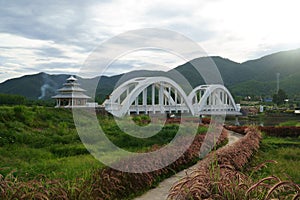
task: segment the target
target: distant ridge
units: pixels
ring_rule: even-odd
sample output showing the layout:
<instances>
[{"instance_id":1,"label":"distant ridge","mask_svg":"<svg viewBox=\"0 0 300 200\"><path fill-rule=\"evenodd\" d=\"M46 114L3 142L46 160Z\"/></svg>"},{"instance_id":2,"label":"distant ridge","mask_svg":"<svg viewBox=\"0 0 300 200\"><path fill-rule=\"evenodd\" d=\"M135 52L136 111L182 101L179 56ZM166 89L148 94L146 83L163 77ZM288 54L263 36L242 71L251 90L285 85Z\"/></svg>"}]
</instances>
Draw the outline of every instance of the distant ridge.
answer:
<instances>
[{"instance_id":1,"label":"distant ridge","mask_svg":"<svg viewBox=\"0 0 300 200\"><path fill-rule=\"evenodd\" d=\"M250 60L243 63L237 63L228 59L216 56L209 57L214 61L222 76L224 83L231 91L234 96L244 96L248 95L263 96L271 96L276 90L276 73L280 73L280 87L288 93L290 97L296 96L300 97L300 49L285 51L272 54L254 60ZM0 84L0 93L13 94L22 95L30 99L48 99L55 94L57 89L61 87L69 75L66 74L54 75L47 74L42 72L34 75L26 75L21 77L8 80ZM135 71L124 74L109 77L105 76L101 76L100 83L98 86L96 95L99 100L103 100L105 96L110 94L113 89L120 78L125 79L129 79L140 75L145 76L153 76L163 73L167 76L170 75L171 71L176 70L189 80L192 86L195 86L204 83L203 79L198 76L193 66L188 62L168 72L148 71ZM82 85L82 87L88 89L91 83L100 78L86 79L77 77ZM202 62L206 57L194 59L198 62ZM92 93L88 90L87 93Z\"/></svg>"}]
</instances>

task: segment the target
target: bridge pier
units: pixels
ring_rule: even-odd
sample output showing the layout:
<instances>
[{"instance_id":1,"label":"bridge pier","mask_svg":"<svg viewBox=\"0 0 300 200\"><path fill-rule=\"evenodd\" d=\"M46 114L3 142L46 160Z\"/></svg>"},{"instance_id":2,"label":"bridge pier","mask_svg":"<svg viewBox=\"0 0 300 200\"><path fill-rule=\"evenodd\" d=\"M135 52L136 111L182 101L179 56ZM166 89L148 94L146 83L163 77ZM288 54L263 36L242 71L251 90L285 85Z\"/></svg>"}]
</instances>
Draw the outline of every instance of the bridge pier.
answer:
<instances>
[{"instance_id":1,"label":"bridge pier","mask_svg":"<svg viewBox=\"0 0 300 200\"><path fill-rule=\"evenodd\" d=\"M200 114L199 119L199 124L203 124L202 119L203 116Z\"/></svg>"},{"instance_id":2,"label":"bridge pier","mask_svg":"<svg viewBox=\"0 0 300 200\"><path fill-rule=\"evenodd\" d=\"M238 116L235 116L235 124L236 126L240 126L239 119L238 121Z\"/></svg>"}]
</instances>

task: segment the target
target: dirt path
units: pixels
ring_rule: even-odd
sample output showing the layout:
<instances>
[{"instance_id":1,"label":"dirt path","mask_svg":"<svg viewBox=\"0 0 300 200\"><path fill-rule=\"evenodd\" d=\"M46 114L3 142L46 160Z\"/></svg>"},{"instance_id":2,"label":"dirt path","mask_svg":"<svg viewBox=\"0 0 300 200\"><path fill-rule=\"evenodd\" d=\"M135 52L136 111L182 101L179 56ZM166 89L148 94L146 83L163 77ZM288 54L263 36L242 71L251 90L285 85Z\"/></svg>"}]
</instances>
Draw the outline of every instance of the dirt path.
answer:
<instances>
[{"instance_id":1,"label":"dirt path","mask_svg":"<svg viewBox=\"0 0 300 200\"><path fill-rule=\"evenodd\" d=\"M229 134L228 137L228 144L226 145L231 145L232 144L238 140L242 137L244 136L242 135L232 131L227 130Z\"/></svg>"},{"instance_id":2,"label":"dirt path","mask_svg":"<svg viewBox=\"0 0 300 200\"><path fill-rule=\"evenodd\" d=\"M168 194L169 190L174 183L186 175L186 171L187 172L196 168L197 164L195 164L189 168L180 172L169 178L163 181L155 188L150 190L141 196L134 199L135 200L162 200L166 199ZM229 140L227 145L230 145L235 142L242 137L244 136L231 131L227 131L229 132L228 140Z\"/></svg>"}]
</instances>

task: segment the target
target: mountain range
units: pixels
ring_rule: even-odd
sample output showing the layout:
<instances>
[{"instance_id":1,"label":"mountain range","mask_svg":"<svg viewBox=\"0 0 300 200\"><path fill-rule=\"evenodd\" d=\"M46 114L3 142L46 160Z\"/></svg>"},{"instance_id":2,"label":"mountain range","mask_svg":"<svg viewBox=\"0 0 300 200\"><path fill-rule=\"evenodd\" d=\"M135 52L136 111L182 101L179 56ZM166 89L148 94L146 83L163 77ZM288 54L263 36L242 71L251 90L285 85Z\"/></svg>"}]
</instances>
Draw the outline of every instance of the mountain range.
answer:
<instances>
[{"instance_id":1,"label":"mountain range","mask_svg":"<svg viewBox=\"0 0 300 200\"><path fill-rule=\"evenodd\" d=\"M108 77L104 76L88 79L77 77L81 87L87 89L87 94L91 96L92 92L89 88L94 82L100 80L96 90L96 96L99 101L103 100L106 96L110 94L118 82L123 81L140 76L147 76L164 75L172 78L174 72L178 72L188 80L192 87L205 83L203 79L199 74L195 68L203 66L212 59L220 72L225 86L229 89L234 96L259 96L266 97L271 96L277 91L277 76L279 75L280 88L284 90L292 98L300 96L300 49L285 51L272 54L256 59L247 61L242 63L239 63L217 56L196 58L167 72L153 71L135 71L127 73ZM24 96L30 99L47 99L56 94L57 89L61 88L63 84L70 75L66 74L52 75L41 72L33 75L26 75L18 78L10 79L0 84L0 93L11 94L16 94Z\"/></svg>"}]
</instances>

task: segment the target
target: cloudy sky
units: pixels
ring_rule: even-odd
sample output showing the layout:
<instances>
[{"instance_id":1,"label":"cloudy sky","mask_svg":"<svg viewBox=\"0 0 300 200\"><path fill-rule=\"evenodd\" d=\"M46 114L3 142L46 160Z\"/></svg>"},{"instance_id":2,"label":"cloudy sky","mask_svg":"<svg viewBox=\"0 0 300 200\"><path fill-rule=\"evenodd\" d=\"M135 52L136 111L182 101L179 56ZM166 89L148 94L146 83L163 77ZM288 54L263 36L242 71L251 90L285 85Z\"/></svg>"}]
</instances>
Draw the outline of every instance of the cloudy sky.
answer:
<instances>
[{"instance_id":1,"label":"cloudy sky","mask_svg":"<svg viewBox=\"0 0 300 200\"><path fill-rule=\"evenodd\" d=\"M0 82L27 74L46 72L51 74L66 73L77 73L89 55L103 42L119 34L132 30L146 28L159 28L174 31L184 35L197 43L210 55L218 55L239 62L260 57L275 52L300 48L300 3L296 0L205 0L187 0L183 1L161 0L144 1L140 0L74 0L70 1L56 0L47 1L39 0L0 0ZM174 56L167 55L163 52L157 53L142 51L136 52L119 59L118 66L111 71L107 71L107 75L111 75L141 68L147 62L151 63L159 69L163 64L173 68L182 61Z\"/></svg>"}]
</instances>

